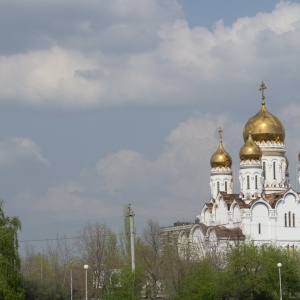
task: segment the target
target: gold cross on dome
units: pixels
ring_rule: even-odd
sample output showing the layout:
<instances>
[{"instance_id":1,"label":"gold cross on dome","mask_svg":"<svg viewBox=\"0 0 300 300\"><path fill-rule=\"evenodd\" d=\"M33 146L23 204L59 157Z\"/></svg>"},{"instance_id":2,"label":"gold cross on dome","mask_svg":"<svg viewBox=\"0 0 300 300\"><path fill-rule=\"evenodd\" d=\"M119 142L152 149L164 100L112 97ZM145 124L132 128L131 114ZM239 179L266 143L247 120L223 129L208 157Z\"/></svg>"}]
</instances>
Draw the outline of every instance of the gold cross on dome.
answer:
<instances>
[{"instance_id":1,"label":"gold cross on dome","mask_svg":"<svg viewBox=\"0 0 300 300\"><path fill-rule=\"evenodd\" d=\"M220 137L220 141L222 141L222 134L223 132L222 127L220 127L218 132L219 132Z\"/></svg>"},{"instance_id":2,"label":"gold cross on dome","mask_svg":"<svg viewBox=\"0 0 300 300\"><path fill-rule=\"evenodd\" d=\"M259 91L263 92L262 93L262 105L266 104L265 103L265 99L264 92L265 89L266 91L267 87L263 81L261 82L263 83L261 83Z\"/></svg>"}]
</instances>

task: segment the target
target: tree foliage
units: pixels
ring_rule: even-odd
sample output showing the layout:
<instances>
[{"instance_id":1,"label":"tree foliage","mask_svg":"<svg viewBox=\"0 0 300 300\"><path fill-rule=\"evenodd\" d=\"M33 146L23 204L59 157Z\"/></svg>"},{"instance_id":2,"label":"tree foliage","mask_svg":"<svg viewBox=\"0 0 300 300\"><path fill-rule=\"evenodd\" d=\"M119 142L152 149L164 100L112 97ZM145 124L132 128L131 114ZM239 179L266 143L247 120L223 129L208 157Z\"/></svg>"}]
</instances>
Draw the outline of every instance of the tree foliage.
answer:
<instances>
[{"instance_id":1,"label":"tree foliage","mask_svg":"<svg viewBox=\"0 0 300 300\"><path fill-rule=\"evenodd\" d=\"M203 260L199 261L184 260L176 261L175 255L165 270L167 275L164 278L166 287L173 285L173 289L166 289L166 294L172 298L177 300L190 299L234 299L239 300L254 299L258 300L279 299L279 271L277 265L278 262L282 263L281 272L282 290L284 299L289 299L298 295L300 290L300 267L299 252L293 249L289 251L277 247L269 246L263 246L259 247L252 244L242 244L229 248L223 264L223 268L216 267L210 256ZM169 251L169 258L172 258Z\"/></svg>"},{"instance_id":2,"label":"tree foliage","mask_svg":"<svg viewBox=\"0 0 300 300\"><path fill-rule=\"evenodd\" d=\"M147 223L147 225L143 233L142 239L137 245L137 259L138 263L142 266L147 276L146 282L148 290L151 294L151 298L155 300L160 292L160 284L163 278L162 277L163 259L161 253L160 234L159 236L160 228L158 222L150 219Z\"/></svg>"},{"instance_id":3,"label":"tree foliage","mask_svg":"<svg viewBox=\"0 0 300 300\"><path fill-rule=\"evenodd\" d=\"M144 275L142 269L138 268L133 272L128 268L124 268L118 272L113 280L110 280L106 290L102 297L103 300L140 300L142 292Z\"/></svg>"},{"instance_id":4,"label":"tree foliage","mask_svg":"<svg viewBox=\"0 0 300 300\"><path fill-rule=\"evenodd\" d=\"M283 293L287 295L291 294L295 294L300 291L300 268L298 252L290 253L278 247L268 246L258 247L252 244L243 244L238 247L235 247L228 253L226 269L226 283L223 285L225 294L230 295L236 299L270 299L279 298L279 276L277 264L278 262L282 263L281 273Z\"/></svg>"},{"instance_id":5,"label":"tree foliage","mask_svg":"<svg viewBox=\"0 0 300 300\"><path fill-rule=\"evenodd\" d=\"M279 299L279 277L277 263L282 263L281 272L283 299L287 299L298 296L300 291L300 259L299 252L293 248L288 250L269 246L256 246L252 244L239 243L228 247L227 251L218 252L216 247L200 260L196 260L191 256L187 255L183 257L179 255L176 237L174 241L170 240L162 246L160 238L160 225L155 221L149 220L142 236L135 239L136 253L136 269L132 273L130 261L122 250L122 241L118 244L116 235L107 225L99 223L87 223L78 234L75 243L77 247L68 244L65 236L58 236L57 242L47 246L44 252L45 257L39 253L35 253L33 248L28 246L25 250L26 254L22 262L24 279L23 284L25 290L26 299L54 299L61 300L70 298L70 274L72 278L72 287L73 299L83 299L85 294L85 274L87 277L89 298L112 300L120 299L127 300L135 300L146 296L146 299L156 299L160 298L178 300L201 300L220 299L225 300L254 299L258 300ZM22 291L15 288L14 281L10 282L5 272L9 271L12 256L5 256L3 251L2 269L3 273L0 278L0 299L23 299ZM17 249L16 239L8 239L14 231L7 225L3 225L2 242L12 249ZM12 252L15 256L14 264L17 271L18 261L18 252ZM90 265L86 272L83 268L84 264ZM7 219L6 224L11 224L12 219ZM15 219L13 223L18 229L18 224ZM127 243L123 239L123 247ZM126 249L127 255L131 249Z\"/></svg>"},{"instance_id":6,"label":"tree foliage","mask_svg":"<svg viewBox=\"0 0 300 300\"><path fill-rule=\"evenodd\" d=\"M105 292L110 278L111 270L119 268L119 261L117 245L117 239L115 234L109 227L98 222L94 224L89 223L78 233L76 242L79 254L84 263L88 265L89 269L88 271L90 282L93 282L93 289L90 289L90 297L100 297L101 293Z\"/></svg>"},{"instance_id":7,"label":"tree foliage","mask_svg":"<svg viewBox=\"0 0 300 300\"><path fill-rule=\"evenodd\" d=\"M206 260L196 262L192 262L188 272L181 278L180 288L176 297L176 300L183 300L187 299L192 300L211 300L218 299L219 287L219 280L218 276L220 275L218 271L214 268L210 261Z\"/></svg>"},{"instance_id":8,"label":"tree foliage","mask_svg":"<svg viewBox=\"0 0 300 300\"><path fill-rule=\"evenodd\" d=\"M21 223L18 217L9 217L4 214L3 205L3 201L0 201L0 250L1 254L0 259L0 299L23 299L23 292L20 288L20 258L18 250L18 231L21 230Z\"/></svg>"}]
</instances>

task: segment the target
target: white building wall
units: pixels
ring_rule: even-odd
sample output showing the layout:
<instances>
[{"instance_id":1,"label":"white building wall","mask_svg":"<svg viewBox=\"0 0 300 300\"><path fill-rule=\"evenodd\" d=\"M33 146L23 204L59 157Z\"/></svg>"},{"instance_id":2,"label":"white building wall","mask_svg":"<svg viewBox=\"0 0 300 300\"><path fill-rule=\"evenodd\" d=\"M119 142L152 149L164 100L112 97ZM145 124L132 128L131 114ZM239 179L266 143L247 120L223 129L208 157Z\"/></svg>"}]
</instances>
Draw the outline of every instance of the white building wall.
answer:
<instances>
[{"instance_id":1,"label":"white building wall","mask_svg":"<svg viewBox=\"0 0 300 300\"><path fill-rule=\"evenodd\" d=\"M216 199L217 196L219 192L226 192L230 195L233 191L233 183L232 170L228 168L215 168L211 170L210 184L211 190L211 197L215 199Z\"/></svg>"},{"instance_id":2,"label":"white building wall","mask_svg":"<svg viewBox=\"0 0 300 300\"><path fill-rule=\"evenodd\" d=\"M257 142L257 145L259 145L263 153L262 158L263 171L264 171L263 175L265 179L264 188L266 193L270 193L280 191L284 191L287 187L286 177L287 165L285 155L286 150L285 149L285 144L281 142Z\"/></svg>"},{"instance_id":3,"label":"white building wall","mask_svg":"<svg viewBox=\"0 0 300 300\"><path fill-rule=\"evenodd\" d=\"M260 241L271 240L271 230L269 214L269 208L267 204L260 202L259 202L253 206L251 210L252 211L251 226L251 231L250 235L252 240Z\"/></svg>"},{"instance_id":4,"label":"white building wall","mask_svg":"<svg viewBox=\"0 0 300 300\"><path fill-rule=\"evenodd\" d=\"M242 161L240 164L239 178L240 182L240 188L241 192L244 196L245 199L253 199L261 196L262 193L264 180L263 175L262 165L260 161Z\"/></svg>"},{"instance_id":5,"label":"white building wall","mask_svg":"<svg viewBox=\"0 0 300 300\"><path fill-rule=\"evenodd\" d=\"M223 199L222 198L215 204L214 208L215 214L215 221L216 225L227 225L228 223L228 210L227 205Z\"/></svg>"},{"instance_id":6,"label":"white building wall","mask_svg":"<svg viewBox=\"0 0 300 300\"><path fill-rule=\"evenodd\" d=\"M241 221L241 214L240 209L238 205L239 204L236 204L233 206L232 213L233 211L232 216L233 222L234 224L242 222Z\"/></svg>"},{"instance_id":7,"label":"white building wall","mask_svg":"<svg viewBox=\"0 0 300 300\"><path fill-rule=\"evenodd\" d=\"M282 241L280 242L289 241L300 241L300 210L299 197L293 193L287 193L283 199L278 202L277 207L277 212L276 233L276 237L277 241Z\"/></svg>"}]
</instances>

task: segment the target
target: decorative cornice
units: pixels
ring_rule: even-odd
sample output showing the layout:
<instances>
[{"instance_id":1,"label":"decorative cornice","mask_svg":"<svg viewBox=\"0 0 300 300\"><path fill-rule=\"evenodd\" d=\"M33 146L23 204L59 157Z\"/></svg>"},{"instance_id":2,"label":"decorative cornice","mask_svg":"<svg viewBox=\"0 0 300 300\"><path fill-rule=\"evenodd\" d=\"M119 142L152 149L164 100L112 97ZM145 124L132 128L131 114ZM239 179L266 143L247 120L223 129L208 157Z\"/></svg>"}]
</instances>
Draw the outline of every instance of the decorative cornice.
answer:
<instances>
[{"instance_id":1,"label":"decorative cornice","mask_svg":"<svg viewBox=\"0 0 300 300\"><path fill-rule=\"evenodd\" d=\"M262 166L262 164L260 160L242 160L241 162L240 160L240 165L243 166Z\"/></svg>"},{"instance_id":2,"label":"decorative cornice","mask_svg":"<svg viewBox=\"0 0 300 300\"><path fill-rule=\"evenodd\" d=\"M262 148L263 148L267 147L266 148L270 147L275 148L283 148L283 149L285 148L285 144L284 142L268 141L261 141L263 142L256 141L256 144Z\"/></svg>"},{"instance_id":3,"label":"decorative cornice","mask_svg":"<svg viewBox=\"0 0 300 300\"><path fill-rule=\"evenodd\" d=\"M232 172L232 168L226 167L218 167L217 168L213 168L212 167L211 172L223 173L221 172Z\"/></svg>"}]
</instances>

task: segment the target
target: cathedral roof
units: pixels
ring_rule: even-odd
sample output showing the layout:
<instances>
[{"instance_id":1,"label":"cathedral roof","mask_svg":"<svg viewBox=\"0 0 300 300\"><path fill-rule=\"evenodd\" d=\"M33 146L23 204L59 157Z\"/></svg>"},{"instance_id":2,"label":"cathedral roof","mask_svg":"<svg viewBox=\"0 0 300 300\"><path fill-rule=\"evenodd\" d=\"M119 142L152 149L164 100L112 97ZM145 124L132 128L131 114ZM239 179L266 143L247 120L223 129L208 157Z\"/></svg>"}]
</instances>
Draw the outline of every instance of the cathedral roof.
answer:
<instances>
[{"instance_id":1,"label":"cathedral roof","mask_svg":"<svg viewBox=\"0 0 300 300\"><path fill-rule=\"evenodd\" d=\"M245 238L245 236L240 228L226 228L225 226L219 225L217 226L212 226L216 233L219 238L228 238L231 240L244 240Z\"/></svg>"},{"instance_id":2,"label":"cathedral roof","mask_svg":"<svg viewBox=\"0 0 300 300\"><path fill-rule=\"evenodd\" d=\"M240 207L243 207L240 205L244 205L245 203L240 197L239 199L239 194L228 194L225 192L221 192L219 193L223 196L222 197L227 205L228 209L230 208L230 207L234 200L235 201L239 203Z\"/></svg>"},{"instance_id":3,"label":"cathedral roof","mask_svg":"<svg viewBox=\"0 0 300 300\"><path fill-rule=\"evenodd\" d=\"M267 194L264 195L263 198L265 200L270 204L272 208L275 208L276 203L281 199L282 199L282 198L286 192L287 191L284 191L282 192Z\"/></svg>"},{"instance_id":4,"label":"cathedral roof","mask_svg":"<svg viewBox=\"0 0 300 300\"><path fill-rule=\"evenodd\" d=\"M249 119L244 128L243 136L246 143L249 135L249 131L251 131L252 137L255 142L269 141L284 142L285 136L285 131L284 127L278 118L270 113L267 109L265 104L265 100L264 91L266 89L266 85L262 82L260 90L262 91L262 105L260 111L256 115Z\"/></svg>"},{"instance_id":5,"label":"cathedral roof","mask_svg":"<svg viewBox=\"0 0 300 300\"><path fill-rule=\"evenodd\" d=\"M232 164L232 160L231 157L224 148L223 146L222 139L222 130L221 127L219 131L220 137L219 146L217 150L212 156L210 162L212 168L220 168L224 167L227 168L231 168Z\"/></svg>"}]
</instances>

